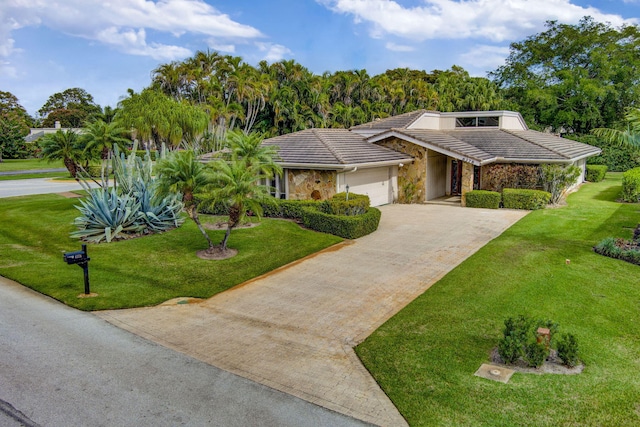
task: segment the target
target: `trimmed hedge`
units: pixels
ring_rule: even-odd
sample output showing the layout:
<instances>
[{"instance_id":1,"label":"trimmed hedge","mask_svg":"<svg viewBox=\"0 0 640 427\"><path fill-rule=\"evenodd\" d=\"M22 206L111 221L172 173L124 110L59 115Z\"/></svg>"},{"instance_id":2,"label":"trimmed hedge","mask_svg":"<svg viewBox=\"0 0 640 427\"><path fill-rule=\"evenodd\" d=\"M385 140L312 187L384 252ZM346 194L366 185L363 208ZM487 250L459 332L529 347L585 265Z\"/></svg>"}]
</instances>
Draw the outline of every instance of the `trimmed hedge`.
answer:
<instances>
[{"instance_id":1,"label":"trimmed hedge","mask_svg":"<svg viewBox=\"0 0 640 427\"><path fill-rule=\"evenodd\" d=\"M355 215L337 215L324 213L319 208L327 201L301 200L287 200L273 199L273 203L263 204L263 216L267 217L293 219L300 222L306 227L316 231L323 232L349 239L354 239L371 233L377 229L381 214L380 210L373 208L367 208L363 214ZM223 216L228 214L228 208L222 203L217 203L211 206L201 207L200 212L207 214ZM368 196L361 196L358 200L356 207L364 200L368 205L369 201ZM350 194L349 202L353 201Z\"/></svg>"},{"instance_id":2,"label":"trimmed hedge","mask_svg":"<svg viewBox=\"0 0 640 427\"><path fill-rule=\"evenodd\" d=\"M326 214L351 216L364 214L370 208L370 200L367 195L363 195L351 193L348 200L346 198L346 193L338 193L330 199L320 202L318 209Z\"/></svg>"},{"instance_id":3,"label":"trimmed hedge","mask_svg":"<svg viewBox=\"0 0 640 427\"><path fill-rule=\"evenodd\" d=\"M135 153L136 157L140 158L140 159L144 160L147 153L147 150L136 150ZM156 161L158 156L158 151L156 150L149 150L150 158L152 161Z\"/></svg>"},{"instance_id":4,"label":"trimmed hedge","mask_svg":"<svg viewBox=\"0 0 640 427\"><path fill-rule=\"evenodd\" d=\"M608 167L605 165L586 165L585 176L585 180L591 182L598 182L602 181L605 177Z\"/></svg>"},{"instance_id":5,"label":"trimmed hedge","mask_svg":"<svg viewBox=\"0 0 640 427\"><path fill-rule=\"evenodd\" d=\"M465 193L466 206L473 208L480 208L499 209L502 195L498 192L483 190L473 190Z\"/></svg>"},{"instance_id":6,"label":"trimmed hedge","mask_svg":"<svg viewBox=\"0 0 640 427\"><path fill-rule=\"evenodd\" d=\"M355 239L374 232L378 227L381 215L381 211L375 208L370 208L363 214L354 216L334 215L324 213L316 209L307 207L303 209L303 216L302 221L305 226L316 231L323 232L331 234L348 239Z\"/></svg>"},{"instance_id":7,"label":"trimmed hedge","mask_svg":"<svg viewBox=\"0 0 640 427\"><path fill-rule=\"evenodd\" d=\"M625 171L622 179L622 199L627 202L631 202L635 203L640 201L640 167Z\"/></svg>"},{"instance_id":8,"label":"trimmed hedge","mask_svg":"<svg viewBox=\"0 0 640 427\"><path fill-rule=\"evenodd\" d=\"M547 192L539 190L521 189L504 189L502 194L503 206L507 209L519 209L530 210L543 209L549 202L551 198L551 194Z\"/></svg>"}]
</instances>

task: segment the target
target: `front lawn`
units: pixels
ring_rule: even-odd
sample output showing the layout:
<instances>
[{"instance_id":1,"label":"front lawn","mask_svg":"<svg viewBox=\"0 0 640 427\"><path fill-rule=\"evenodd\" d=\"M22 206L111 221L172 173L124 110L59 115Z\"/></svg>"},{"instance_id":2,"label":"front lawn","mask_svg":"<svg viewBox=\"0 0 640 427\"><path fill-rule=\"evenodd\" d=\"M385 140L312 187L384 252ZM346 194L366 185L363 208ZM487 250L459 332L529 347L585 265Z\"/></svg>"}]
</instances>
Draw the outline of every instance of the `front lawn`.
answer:
<instances>
[{"instance_id":1,"label":"front lawn","mask_svg":"<svg viewBox=\"0 0 640 427\"><path fill-rule=\"evenodd\" d=\"M50 162L40 159L4 159L0 164L0 172L9 171L32 170L36 171L42 169L61 168L65 167L62 161Z\"/></svg>"},{"instance_id":2,"label":"front lawn","mask_svg":"<svg viewBox=\"0 0 640 427\"><path fill-rule=\"evenodd\" d=\"M84 291L82 269L76 266L65 264L62 258L63 252L79 250L81 242L68 236L74 228L72 221L79 213L73 206L78 204L78 199L66 199L56 194L2 199L0 203L0 274L82 310L94 310L154 305L180 296L206 298L252 278L339 242L340 238L330 235L302 229L293 222L274 219L263 219L258 227L233 230L228 246L239 250L239 255L223 261L208 261L197 258L195 254L197 250L206 248L206 242L191 220L187 220L181 228L161 234L107 244L88 245L91 291L100 294L94 298L77 298ZM209 231L214 242L222 239L224 231ZM209 218L203 215L203 222Z\"/></svg>"},{"instance_id":3,"label":"front lawn","mask_svg":"<svg viewBox=\"0 0 640 427\"><path fill-rule=\"evenodd\" d=\"M568 206L532 212L450 273L380 328L355 350L411 426L638 426L640 422L640 267L593 253L592 247L607 236L629 238L640 219L640 205L615 203L621 188L621 174L609 174L604 182L586 184L568 199ZM520 314L559 322L561 332L571 332L577 336L586 368L581 375L540 375L515 373L507 385L473 376L480 365L486 362L501 335L504 319Z\"/></svg>"}]
</instances>

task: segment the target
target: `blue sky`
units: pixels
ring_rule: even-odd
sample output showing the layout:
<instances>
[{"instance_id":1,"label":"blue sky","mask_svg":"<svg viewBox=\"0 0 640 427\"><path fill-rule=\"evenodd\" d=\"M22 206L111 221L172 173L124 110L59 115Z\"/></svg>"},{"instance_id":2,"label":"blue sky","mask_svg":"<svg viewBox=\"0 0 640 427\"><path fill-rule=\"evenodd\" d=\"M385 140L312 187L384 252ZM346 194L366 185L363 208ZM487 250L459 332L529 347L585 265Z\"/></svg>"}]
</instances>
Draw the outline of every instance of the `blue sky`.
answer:
<instances>
[{"instance_id":1,"label":"blue sky","mask_svg":"<svg viewBox=\"0 0 640 427\"><path fill-rule=\"evenodd\" d=\"M262 59L271 62L292 58L316 73L365 68L371 76L396 67L406 67L428 71L460 65L474 75L484 75L502 64L508 53L508 44L544 30L544 21L555 20L565 23L577 23L582 16L588 15L615 26L640 23L640 0L224 0L1 0L0 5L0 90L12 92L33 116L51 94L73 87L80 87L91 93L98 104L115 106L130 87L137 92L150 84L150 72L160 64L189 57L199 50L211 49L241 57L254 66Z\"/></svg>"}]
</instances>

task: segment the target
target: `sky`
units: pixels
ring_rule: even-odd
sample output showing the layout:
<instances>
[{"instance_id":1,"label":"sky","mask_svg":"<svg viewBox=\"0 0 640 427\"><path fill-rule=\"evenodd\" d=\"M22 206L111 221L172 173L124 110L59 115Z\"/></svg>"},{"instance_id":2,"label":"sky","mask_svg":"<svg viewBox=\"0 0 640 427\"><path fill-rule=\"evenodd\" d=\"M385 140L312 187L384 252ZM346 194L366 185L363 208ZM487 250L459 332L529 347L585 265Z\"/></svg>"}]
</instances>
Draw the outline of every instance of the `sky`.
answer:
<instances>
[{"instance_id":1,"label":"sky","mask_svg":"<svg viewBox=\"0 0 640 427\"><path fill-rule=\"evenodd\" d=\"M33 117L52 94L76 87L84 88L100 106L115 106L130 88L137 92L150 85L152 71L161 64L182 60L207 49L242 57L245 62L255 66L263 59L269 63L292 59L318 74L329 71L364 69L372 76L394 68L409 68L430 71L460 65L475 76L484 76L504 63L511 43L543 31L548 20L575 25L585 15L614 26L640 24L640 0L154 0L0 0L0 91L12 92Z\"/></svg>"}]
</instances>

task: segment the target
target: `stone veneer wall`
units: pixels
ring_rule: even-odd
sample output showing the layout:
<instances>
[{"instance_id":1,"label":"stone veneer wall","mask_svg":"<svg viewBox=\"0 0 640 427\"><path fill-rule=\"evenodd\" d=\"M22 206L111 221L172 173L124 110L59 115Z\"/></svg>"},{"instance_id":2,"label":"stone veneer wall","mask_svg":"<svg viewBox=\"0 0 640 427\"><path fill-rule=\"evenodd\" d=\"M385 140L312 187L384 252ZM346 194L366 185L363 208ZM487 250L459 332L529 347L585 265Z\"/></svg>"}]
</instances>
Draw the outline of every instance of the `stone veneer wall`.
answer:
<instances>
[{"instance_id":1,"label":"stone veneer wall","mask_svg":"<svg viewBox=\"0 0 640 427\"><path fill-rule=\"evenodd\" d=\"M395 151L407 154L414 158L413 163L407 163L398 168L398 203L424 203L426 200L426 181L427 159L427 149L412 143L396 138L377 143L380 145L391 149Z\"/></svg>"},{"instance_id":2,"label":"stone veneer wall","mask_svg":"<svg viewBox=\"0 0 640 427\"><path fill-rule=\"evenodd\" d=\"M473 190L474 184L474 167L472 163L462 162L463 167L462 171L461 188L461 206L466 207L466 198L465 196L467 192Z\"/></svg>"},{"instance_id":3,"label":"stone veneer wall","mask_svg":"<svg viewBox=\"0 0 640 427\"><path fill-rule=\"evenodd\" d=\"M321 200L327 199L336 194L337 176L337 171L307 170L301 170L289 169L287 174L288 178L288 199L295 200L311 200L314 190L318 191Z\"/></svg>"}]
</instances>

